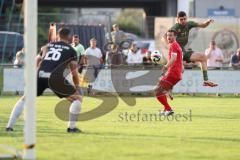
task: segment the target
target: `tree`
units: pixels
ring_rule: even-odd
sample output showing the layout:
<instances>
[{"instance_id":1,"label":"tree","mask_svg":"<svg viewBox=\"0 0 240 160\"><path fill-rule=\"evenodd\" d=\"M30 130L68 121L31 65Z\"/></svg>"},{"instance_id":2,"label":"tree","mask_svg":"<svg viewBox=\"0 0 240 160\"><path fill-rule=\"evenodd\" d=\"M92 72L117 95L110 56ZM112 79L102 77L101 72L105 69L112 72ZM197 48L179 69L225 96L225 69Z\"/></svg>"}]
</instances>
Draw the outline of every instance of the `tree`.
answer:
<instances>
[{"instance_id":1,"label":"tree","mask_svg":"<svg viewBox=\"0 0 240 160\"><path fill-rule=\"evenodd\" d=\"M144 16L144 11L139 9L123 9L118 18L117 19L116 23L118 24L120 29L126 32L134 33L135 34L139 36L142 36L144 31L144 21L143 14Z\"/></svg>"}]
</instances>

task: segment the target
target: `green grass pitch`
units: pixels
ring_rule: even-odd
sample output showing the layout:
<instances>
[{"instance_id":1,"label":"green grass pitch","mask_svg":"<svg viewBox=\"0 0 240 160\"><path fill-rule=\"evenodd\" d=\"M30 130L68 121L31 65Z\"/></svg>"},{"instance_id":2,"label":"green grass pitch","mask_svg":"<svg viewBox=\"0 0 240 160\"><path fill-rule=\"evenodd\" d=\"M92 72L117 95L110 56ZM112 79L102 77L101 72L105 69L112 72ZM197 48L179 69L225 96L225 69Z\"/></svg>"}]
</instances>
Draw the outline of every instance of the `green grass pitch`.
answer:
<instances>
[{"instance_id":1,"label":"green grass pitch","mask_svg":"<svg viewBox=\"0 0 240 160\"><path fill-rule=\"evenodd\" d=\"M156 160L164 159L162 160L207 160L235 160L240 159L240 97L227 97L223 98L211 97L199 97L177 96L174 100L169 103L175 108L175 113L190 114L191 109L192 118L184 121L150 121L136 120L127 122L121 114L136 114L140 111L141 115L155 113L162 108L155 98L138 97L135 107L130 107L121 100L115 110L101 117L94 120L83 122L79 122L78 127L85 133L79 134L70 134L66 133L67 123L58 119L55 115L54 110L55 105L60 101L57 97L51 96L44 96L37 99L37 141L36 145L37 153L37 159L42 160L51 160L55 159L62 160ZM15 126L15 132L9 134L4 131L9 115L13 106L19 97L13 96L2 96L0 99L0 144L12 146L20 150L23 145L23 115ZM90 97L85 97L82 109L83 112L93 109L101 100ZM111 101L111 96L106 100ZM0 153L3 152L0 148Z\"/></svg>"}]
</instances>

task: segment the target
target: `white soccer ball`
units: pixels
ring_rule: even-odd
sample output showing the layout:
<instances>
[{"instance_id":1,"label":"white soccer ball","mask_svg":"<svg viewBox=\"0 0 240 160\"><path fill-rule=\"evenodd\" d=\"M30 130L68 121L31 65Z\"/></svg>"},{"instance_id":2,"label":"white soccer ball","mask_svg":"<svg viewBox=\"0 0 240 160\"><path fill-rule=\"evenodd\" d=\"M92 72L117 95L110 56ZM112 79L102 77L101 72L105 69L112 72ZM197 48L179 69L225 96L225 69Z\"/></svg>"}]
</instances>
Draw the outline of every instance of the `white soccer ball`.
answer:
<instances>
[{"instance_id":1,"label":"white soccer ball","mask_svg":"<svg viewBox=\"0 0 240 160\"><path fill-rule=\"evenodd\" d=\"M162 56L160 52L157 50L156 50L152 52L151 55L151 59L154 64L161 64L161 60Z\"/></svg>"}]
</instances>

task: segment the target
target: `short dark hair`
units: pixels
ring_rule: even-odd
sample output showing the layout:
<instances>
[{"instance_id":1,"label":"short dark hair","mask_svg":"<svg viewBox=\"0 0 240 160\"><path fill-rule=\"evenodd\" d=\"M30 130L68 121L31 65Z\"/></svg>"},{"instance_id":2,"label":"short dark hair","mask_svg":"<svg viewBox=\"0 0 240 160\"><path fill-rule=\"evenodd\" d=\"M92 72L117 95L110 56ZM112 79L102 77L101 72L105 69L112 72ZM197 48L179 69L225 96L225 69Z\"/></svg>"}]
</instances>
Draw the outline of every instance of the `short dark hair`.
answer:
<instances>
[{"instance_id":1,"label":"short dark hair","mask_svg":"<svg viewBox=\"0 0 240 160\"><path fill-rule=\"evenodd\" d=\"M112 44L111 47L111 49L117 49L118 45L116 44Z\"/></svg>"},{"instance_id":2,"label":"short dark hair","mask_svg":"<svg viewBox=\"0 0 240 160\"><path fill-rule=\"evenodd\" d=\"M216 43L213 39L210 43L212 45L216 45Z\"/></svg>"},{"instance_id":3,"label":"short dark hair","mask_svg":"<svg viewBox=\"0 0 240 160\"><path fill-rule=\"evenodd\" d=\"M179 11L177 14L177 18L181 17L185 17L186 15L187 14L183 11Z\"/></svg>"},{"instance_id":4,"label":"short dark hair","mask_svg":"<svg viewBox=\"0 0 240 160\"><path fill-rule=\"evenodd\" d=\"M174 33L175 37L177 33L175 30L171 29L170 29L166 32L170 32Z\"/></svg>"},{"instance_id":5,"label":"short dark hair","mask_svg":"<svg viewBox=\"0 0 240 160\"><path fill-rule=\"evenodd\" d=\"M67 28L63 27L58 30L58 34L60 38L68 38L68 37L70 34L70 30Z\"/></svg>"},{"instance_id":6,"label":"short dark hair","mask_svg":"<svg viewBox=\"0 0 240 160\"><path fill-rule=\"evenodd\" d=\"M79 38L80 37L76 34L72 36L75 38Z\"/></svg>"}]
</instances>

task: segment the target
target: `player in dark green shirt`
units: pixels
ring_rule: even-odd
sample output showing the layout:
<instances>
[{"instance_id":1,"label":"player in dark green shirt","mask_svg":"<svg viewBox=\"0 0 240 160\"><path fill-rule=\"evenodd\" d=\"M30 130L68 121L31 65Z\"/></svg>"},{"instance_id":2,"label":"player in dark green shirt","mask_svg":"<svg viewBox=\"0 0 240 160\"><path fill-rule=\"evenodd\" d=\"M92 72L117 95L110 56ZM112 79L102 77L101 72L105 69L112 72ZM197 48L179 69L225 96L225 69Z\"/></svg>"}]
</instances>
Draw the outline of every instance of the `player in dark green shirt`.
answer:
<instances>
[{"instance_id":1,"label":"player in dark green shirt","mask_svg":"<svg viewBox=\"0 0 240 160\"><path fill-rule=\"evenodd\" d=\"M190 30L193 28L197 27L204 28L208 26L209 24L213 22L213 20L211 19L205 20L207 21L201 23L197 23L193 21L187 21L187 17L185 12L181 11L177 13L177 22L171 29L175 30L177 33L177 37L176 39L177 41L180 45L182 49L183 53L183 59L186 63L195 62L200 62L201 64L201 68L203 73L203 77L204 81L203 86L207 86L214 87L218 85L208 80L207 69L207 58L205 54L203 53L197 53L185 48L188 42L189 34ZM166 41L166 37L164 37L165 39Z\"/></svg>"}]
</instances>

